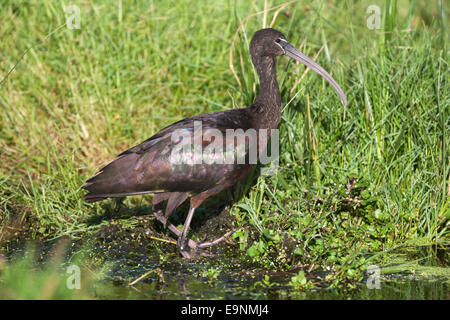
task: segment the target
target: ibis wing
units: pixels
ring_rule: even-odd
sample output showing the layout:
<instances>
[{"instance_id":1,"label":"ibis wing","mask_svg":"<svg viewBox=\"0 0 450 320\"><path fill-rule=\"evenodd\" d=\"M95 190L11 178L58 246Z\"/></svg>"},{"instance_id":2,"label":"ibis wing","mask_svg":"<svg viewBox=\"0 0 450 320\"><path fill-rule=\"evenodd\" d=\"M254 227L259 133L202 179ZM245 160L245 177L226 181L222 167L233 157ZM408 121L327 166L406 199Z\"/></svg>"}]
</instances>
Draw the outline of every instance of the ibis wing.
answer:
<instances>
[{"instance_id":1,"label":"ibis wing","mask_svg":"<svg viewBox=\"0 0 450 320\"><path fill-rule=\"evenodd\" d=\"M153 136L140 144L123 152L114 160L103 168L82 187L90 192L84 197L88 201L96 201L111 197L117 197L147 193L172 192L184 192L192 194L206 190L221 182L236 170L239 165L217 161L217 154L213 152L206 155L207 158L199 158L198 149L202 154L204 148L208 147L212 150L212 143L217 140L209 138L206 132L217 131L225 135L227 129L236 129L247 130L250 125L249 120L233 110L215 113L199 115L179 121L163 129ZM202 134L196 135L197 126L199 126ZM225 138L220 144L226 145ZM196 146L202 146L196 150Z\"/></svg>"}]
</instances>

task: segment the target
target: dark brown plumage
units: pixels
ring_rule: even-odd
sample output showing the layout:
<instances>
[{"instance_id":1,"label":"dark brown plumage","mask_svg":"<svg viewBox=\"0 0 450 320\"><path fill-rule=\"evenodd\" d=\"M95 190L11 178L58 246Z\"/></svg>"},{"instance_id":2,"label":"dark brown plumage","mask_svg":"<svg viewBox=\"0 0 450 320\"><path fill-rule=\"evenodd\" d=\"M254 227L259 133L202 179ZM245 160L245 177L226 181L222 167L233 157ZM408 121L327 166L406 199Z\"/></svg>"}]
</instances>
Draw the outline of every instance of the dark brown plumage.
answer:
<instances>
[{"instance_id":1,"label":"dark brown plumage","mask_svg":"<svg viewBox=\"0 0 450 320\"><path fill-rule=\"evenodd\" d=\"M217 154L204 154L202 163L181 162L176 164L171 156L185 143L185 137L194 151L187 156L195 157L195 146L205 147L218 145L224 150L230 145L229 141L222 141L208 138L208 133L215 130L225 136L228 129L245 131L249 129L261 130L277 128L281 117L281 98L276 75L276 57L285 54L305 64L326 78L338 91L345 105L345 96L335 81L319 66L288 43L282 33L273 29L265 29L255 32L250 45L250 54L260 80L260 91L254 103L249 107L193 116L179 121L163 129L142 143L122 153L113 161L102 169L82 187L89 192L84 197L87 202L94 202L108 198L151 193L155 193L153 205L168 200L164 216L154 211L155 216L178 236L178 245L183 256L190 257L189 249L203 249L222 241L225 236L211 242L196 243L191 240L185 241L187 232L195 209L199 207L203 201L229 187L245 176L255 164L249 162L249 150L254 147L260 151L266 147L268 139L262 140L256 134L256 140L248 139L240 133L236 137L231 144L237 147L241 146L244 151L233 150L233 154L244 152L246 161L241 164L235 162L226 164L217 160ZM181 232L167 221L170 214L188 198L190 198L190 209L185 223ZM197 135L196 126L201 122L201 134ZM180 131L184 135L180 139Z\"/></svg>"}]
</instances>

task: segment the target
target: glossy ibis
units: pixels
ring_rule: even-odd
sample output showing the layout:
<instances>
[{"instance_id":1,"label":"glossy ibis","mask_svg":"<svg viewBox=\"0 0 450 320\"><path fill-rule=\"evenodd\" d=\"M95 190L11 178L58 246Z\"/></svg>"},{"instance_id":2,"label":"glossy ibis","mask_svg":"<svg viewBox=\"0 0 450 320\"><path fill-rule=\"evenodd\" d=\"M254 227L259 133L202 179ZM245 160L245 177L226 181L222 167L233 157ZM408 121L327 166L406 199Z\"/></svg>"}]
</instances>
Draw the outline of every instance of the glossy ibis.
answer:
<instances>
[{"instance_id":1,"label":"glossy ibis","mask_svg":"<svg viewBox=\"0 0 450 320\"><path fill-rule=\"evenodd\" d=\"M220 238L210 242L194 242L186 237L194 212L204 200L231 186L246 175L256 163L249 161L249 150L256 146L258 151L265 149L268 141L256 134L256 139L238 139L250 129L258 131L276 129L281 118L281 98L276 75L276 57L282 55L288 56L302 63L322 76L336 89L345 105L347 104L345 95L334 79L320 66L289 43L281 32L269 28L257 31L252 38L250 45L251 58L259 77L260 89L254 103L249 107L193 116L179 121L163 129L137 146L123 152L113 161L100 170L96 175L87 181L83 188L90 192L83 197L88 202L100 201L107 198L154 193L153 203L154 213L157 219L168 227L178 238L178 244L181 254L186 258L190 257L190 249L203 249L219 243L232 233L232 231ZM167 220L174 210L188 198L190 198L190 208L181 232ZM209 145L219 146L236 154L240 151L245 157L245 161L222 161L227 154L218 152L203 153L200 161L191 161ZM239 133L230 141L207 137L209 131L226 134L231 130ZM155 210L155 205L168 200L164 216L160 210ZM184 153L178 153L179 157L173 157L174 152L182 149ZM201 124L197 133L196 124Z\"/></svg>"}]
</instances>

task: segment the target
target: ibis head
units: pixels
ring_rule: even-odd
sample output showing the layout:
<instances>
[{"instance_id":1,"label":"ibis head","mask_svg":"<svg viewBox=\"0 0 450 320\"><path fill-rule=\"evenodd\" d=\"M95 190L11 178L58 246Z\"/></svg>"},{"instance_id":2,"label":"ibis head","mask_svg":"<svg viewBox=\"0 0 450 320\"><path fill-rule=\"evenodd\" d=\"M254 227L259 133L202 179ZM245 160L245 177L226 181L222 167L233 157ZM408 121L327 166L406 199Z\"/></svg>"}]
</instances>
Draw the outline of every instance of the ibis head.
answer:
<instances>
[{"instance_id":1,"label":"ibis head","mask_svg":"<svg viewBox=\"0 0 450 320\"><path fill-rule=\"evenodd\" d=\"M266 57L272 58L278 56L285 55L307 66L327 80L336 90L340 96L344 105L347 105L347 100L343 91L337 83L328 72L313 60L289 43L283 33L271 28L263 29L256 32L253 37L250 44L250 52L254 65L258 68L261 63L260 61Z\"/></svg>"}]
</instances>

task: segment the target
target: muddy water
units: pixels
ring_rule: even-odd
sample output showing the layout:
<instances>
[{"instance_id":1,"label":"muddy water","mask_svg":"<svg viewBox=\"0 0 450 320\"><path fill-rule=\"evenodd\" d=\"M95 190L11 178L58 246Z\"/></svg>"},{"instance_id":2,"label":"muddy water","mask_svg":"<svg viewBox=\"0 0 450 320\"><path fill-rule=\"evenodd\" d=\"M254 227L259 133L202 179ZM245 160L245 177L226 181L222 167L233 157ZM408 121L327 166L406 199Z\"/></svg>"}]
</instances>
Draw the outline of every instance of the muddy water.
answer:
<instances>
[{"instance_id":1,"label":"muddy water","mask_svg":"<svg viewBox=\"0 0 450 320\"><path fill-rule=\"evenodd\" d=\"M132 223L125 225L111 221L103 227L90 238L62 245L57 241L44 244L41 249L43 261L50 259L50 254L56 246L64 247L67 252L64 265L72 263L81 252L83 257L81 264L87 263L95 269L101 269L102 279L92 283L89 290L89 296L100 299L294 299L450 299L450 277L449 252L448 248L438 249L427 247L411 249L396 253L400 257L399 261L382 267L383 271L379 276L365 279L356 289L341 291L323 288L298 291L289 285L289 280L299 271L291 272L269 271L251 261L236 246L226 245L216 248L211 257L201 257L188 261L181 258L174 243L168 242L171 238L160 230L155 230L151 220L141 217ZM326 273L308 274L309 279L320 286ZM12 251L12 255L25 251L23 247ZM270 278L270 283L262 281L266 275ZM405 261L413 261L413 265L405 265Z\"/></svg>"},{"instance_id":2,"label":"muddy water","mask_svg":"<svg viewBox=\"0 0 450 320\"><path fill-rule=\"evenodd\" d=\"M175 245L160 240L163 235L162 230L153 231L158 224L152 226L152 222L143 217L139 217L135 224L129 228L112 223L100 230L90 249L98 257L102 257L102 263L109 266L107 275L102 282L94 286L94 296L101 299L450 299L449 254L448 249L433 250L428 247L412 249L397 253L402 262L390 266L392 273L382 273L374 279L369 277L354 290L341 291L324 289L314 289L299 291L289 285L289 281L299 270L292 272L279 272L269 271L250 261L243 252L234 246L223 246L216 249L211 257L201 257L189 262L181 258ZM428 265L430 272L416 272L401 265L406 261L418 261L421 267ZM321 283L326 274L317 274L307 275L315 283ZM208 236L213 238L218 235L210 233L218 227L209 225ZM433 273L434 267L438 267L443 273ZM269 276L270 283L263 283L264 276ZM203 234L201 229L195 231L199 234ZM219 235L224 231L218 230Z\"/></svg>"},{"instance_id":3,"label":"muddy water","mask_svg":"<svg viewBox=\"0 0 450 320\"><path fill-rule=\"evenodd\" d=\"M287 285L292 275L288 273L272 275L270 279L276 280L277 284L269 288L258 283L261 272L248 270L243 274L240 267L222 268L217 278L213 280L202 274L203 270L208 270L212 265L207 262L182 264L175 262L161 264L156 264L152 267L163 269L164 282L160 280L160 276L153 275L131 286L116 274L96 286L94 294L97 298L104 299L236 299L446 299L450 299L450 286L447 280L434 277L424 278L393 274L383 275L380 279L378 288L369 288L366 283L361 283L358 289L349 292L323 289L315 289L303 291L299 291ZM135 272L137 277L139 272Z\"/></svg>"},{"instance_id":4,"label":"muddy water","mask_svg":"<svg viewBox=\"0 0 450 320\"><path fill-rule=\"evenodd\" d=\"M158 248L147 248L143 245L142 250L131 250L125 241L122 245L112 243L96 247L82 248L85 258L81 261L81 266L86 264L102 270L100 280L89 283L88 294L90 298L99 299L253 299L423 299L450 299L450 279L448 275L418 272L400 268L391 273L383 273L374 281L364 280L356 289L342 291L323 288L299 291L288 284L295 272L284 272L268 271L248 260L234 247L221 247L210 257L200 257L188 262L180 257L174 245L172 250L168 250L172 245L165 244ZM308 274L309 279L319 285L326 274ZM67 254L63 267L74 263L73 252ZM269 276L270 283L262 283L265 275ZM433 259L430 257L425 263L430 265ZM44 260L49 259L43 254ZM75 251L80 252L79 246Z\"/></svg>"},{"instance_id":5,"label":"muddy water","mask_svg":"<svg viewBox=\"0 0 450 320\"><path fill-rule=\"evenodd\" d=\"M271 272L253 264L233 248L221 248L211 257L202 257L189 262L179 257L175 250L172 254L166 254L162 257L143 255L135 252L131 255L114 256L113 260L109 260L111 267L107 277L94 288L94 296L101 299L260 299L450 299L450 282L448 277L438 276L430 274L423 275L406 271L380 275L375 281L364 280L357 289L349 291L343 291L324 289L313 289L300 292L288 284L295 272ZM310 276L315 283L320 283L326 274L314 274ZM265 275L269 276L270 284L263 284L262 280ZM112 251L104 253L108 260ZM426 263L431 264L430 259Z\"/></svg>"}]
</instances>

